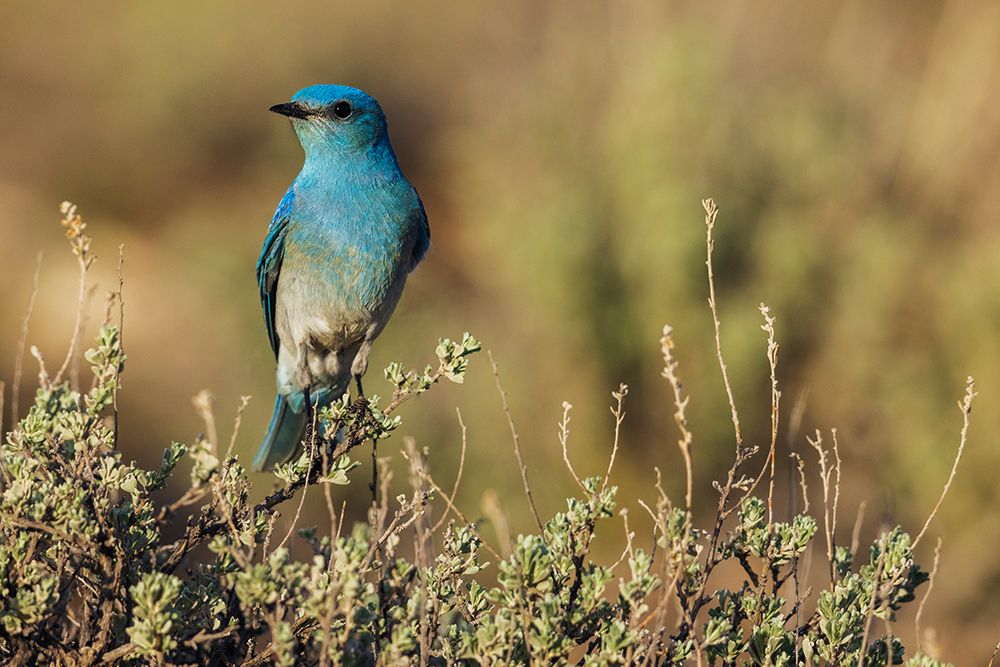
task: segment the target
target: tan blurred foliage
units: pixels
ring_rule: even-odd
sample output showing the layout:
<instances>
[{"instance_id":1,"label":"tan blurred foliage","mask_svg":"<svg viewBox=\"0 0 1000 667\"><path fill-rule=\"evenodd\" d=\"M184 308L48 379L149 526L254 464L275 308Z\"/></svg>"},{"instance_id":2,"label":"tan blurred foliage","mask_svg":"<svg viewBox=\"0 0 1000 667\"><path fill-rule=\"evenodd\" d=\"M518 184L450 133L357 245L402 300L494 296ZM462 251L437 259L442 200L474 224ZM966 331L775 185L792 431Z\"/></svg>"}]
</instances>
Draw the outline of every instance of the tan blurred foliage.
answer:
<instances>
[{"instance_id":1,"label":"tan blurred foliage","mask_svg":"<svg viewBox=\"0 0 1000 667\"><path fill-rule=\"evenodd\" d=\"M254 394L237 450L249 457L270 412L274 380L252 270L272 209L299 166L300 152L286 123L265 110L307 84L332 81L362 86L384 102L400 161L425 198L435 243L375 352L372 369L394 360L420 365L438 336L475 332L499 361L541 511L552 512L570 488L556 433L563 399L574 403L569 446L581 475L600 471L611 443L610 391L622 380L630 385L618 484L650 497L653 464L661 466L674 498L684 497L683 465L675 448L669 387L661 377L658 339L664 322L673 325L679 374L691 398L696 513L712 510L710 481L731 456L732 439L707 308L700 199L711 194L720 206L715 259L723 339L748 443L770 440L768 371L757 303L768 302L776 321L785 412L807 394L800 433L782 425L782 489L790 485L788 447L804 452L804 434L837 425L845 461L844 512L870 501L865 534L896 521L916 530L937 497L954 453L960 416L954 406L967 374L975 374L984 407L975 415L966 457L932 532L944 536L937 586L922 623L936 628L942 652L957 663L984 662L998 636L1000 566L990 545L1000 544L995 433L1000 432L1000 321L1000 4L988 0L809 3L647 2L329 3L227 2L0 4L0 267L0 377L10 377L36 250L46 251L30 340L55 358L66 346L74 321L74 264L58 228L58 202L78 202L90 226L103 290L114 288L118 243L125 242L125 345L130 357L124 381L122 430L131 454L150 464L171 439L190 440L200 425L189 396L211 387L221 416L234 413L241 394ZM461 405L470 441L460 502L475 513L486 490L499 493L514 526L530 526L502 410L485 363L475 360L467 388L445 390L403 417L443 481L454 473L461 434L453 404Z\"/></svg>"}]
</instances>

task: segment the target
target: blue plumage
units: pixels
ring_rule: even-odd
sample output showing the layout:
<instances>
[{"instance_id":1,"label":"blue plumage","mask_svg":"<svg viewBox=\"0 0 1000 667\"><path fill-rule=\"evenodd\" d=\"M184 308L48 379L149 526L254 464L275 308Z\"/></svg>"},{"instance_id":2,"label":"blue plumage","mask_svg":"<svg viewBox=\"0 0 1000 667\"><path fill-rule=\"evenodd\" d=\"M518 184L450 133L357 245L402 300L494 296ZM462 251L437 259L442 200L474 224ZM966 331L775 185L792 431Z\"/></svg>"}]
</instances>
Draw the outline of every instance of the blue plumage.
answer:
<instances>
[{"instance_id":1,"label":"blue plumage","mask_svg":"<svg viewBox=\"0 0 1000 667\"><path fill-rule=\"evenodd\" d=\"M276 358L278 353L279 342L274 322L275 302L277 280L282 261L285 237L294 198L294 190L290 187L281 200L269 227L257 265L256 270L268 338Z\"/></svg>"},{"instance_id":2,"label":"blue plumage","mask_svg":"<svg viewBox=\"0 0 1000 667\"><path fill-rule=\"evenodd\" d=\"M385 118L377 102L362 91L345 86L317 85L300 90L289 103L274 106L271 110L289 117L306 154L303 168L282 199L268 229L257 265L257 276L268 337L276 356L278 395L268 431L252 465L258 471L290 459L299 446L306 426L306 389L314 407L328 404L346 392L352 378L365 374L370 346L385 326L401 294L407 276L427 251L431 236L420 198L401 172L389 140Z\"/></svg>"}]
</instances>

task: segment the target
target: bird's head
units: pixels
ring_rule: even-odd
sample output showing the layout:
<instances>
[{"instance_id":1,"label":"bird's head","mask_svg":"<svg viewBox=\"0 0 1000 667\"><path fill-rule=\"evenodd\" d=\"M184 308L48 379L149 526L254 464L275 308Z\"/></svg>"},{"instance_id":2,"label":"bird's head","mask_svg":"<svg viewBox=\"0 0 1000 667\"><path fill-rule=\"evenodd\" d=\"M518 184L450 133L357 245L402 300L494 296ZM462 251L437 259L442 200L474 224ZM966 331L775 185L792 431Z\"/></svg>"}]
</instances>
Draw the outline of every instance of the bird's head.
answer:
<instances>
[{"instance_id":1,"label":"bird's head","mask_svg":"<svg viewBox=\"0 0 1000 667\"><path fill-rule=\"evenodd\" d=\"M298 91L289 102L271 106L270 111L289 117L300 142L307 154L333 151L338 152L347 152L364 149L380 142L387 136L386 120L379 104L375 99L359 89L338 85L313 85Z\"/></svg>"}]
</instances>

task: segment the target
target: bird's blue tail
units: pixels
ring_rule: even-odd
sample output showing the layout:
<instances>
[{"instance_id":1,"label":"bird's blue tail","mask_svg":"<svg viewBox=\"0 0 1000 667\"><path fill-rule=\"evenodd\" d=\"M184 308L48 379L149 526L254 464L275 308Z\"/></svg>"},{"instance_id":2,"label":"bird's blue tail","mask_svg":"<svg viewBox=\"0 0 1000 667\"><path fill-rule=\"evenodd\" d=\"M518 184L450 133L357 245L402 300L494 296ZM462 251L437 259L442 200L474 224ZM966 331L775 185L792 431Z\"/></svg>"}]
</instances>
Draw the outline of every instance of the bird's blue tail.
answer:
<instances>
[{"instance_id":1,"label":"bird's blue tail","mask_svg":"<svg viewBox=\"0 0 1000 667\"><path fill-rule=\"evenodd\" d=\"M273 414L263 441L252 463L252 469L259 472L290 460L299 447L305 433L307 422L307 412L302 401L300 401L300 410L296 413L285 397L279 394L276 400Z\"/></svg>"},{"instance_id":2,"label":"bird's blue tail","mask_svg":"<svg viewBox=\"0 0 1000 667\"><path fill-rule=\"evenodd\" d=\"M269 469L275 465L285 463L292 459L299 450L306 430L308 412L305 408L305 396L301 391L288 396L279 394L276 400L273 414L263 441L252 463L252 470L258 472ZM314 387L309 396L314 412L329 405L336 397L328 387Z\"/></svg>"}]
</instances>

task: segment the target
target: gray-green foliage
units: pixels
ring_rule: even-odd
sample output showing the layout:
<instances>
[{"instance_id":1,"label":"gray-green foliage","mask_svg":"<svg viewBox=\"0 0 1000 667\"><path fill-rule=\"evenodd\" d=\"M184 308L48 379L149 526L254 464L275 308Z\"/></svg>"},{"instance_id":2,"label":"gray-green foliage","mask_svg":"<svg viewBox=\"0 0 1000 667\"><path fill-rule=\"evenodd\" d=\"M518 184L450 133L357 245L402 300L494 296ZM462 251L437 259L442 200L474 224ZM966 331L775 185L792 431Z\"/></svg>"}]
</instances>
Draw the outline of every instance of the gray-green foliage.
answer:
<instances>
[{"instance_id":1,"label":"gray-green foliage","mask_svg":"<svg viewBox=\"0 0 1000 667\"><path fill-rule=\"evenodd\" d=\"M438 365L414 372L394 363L385 370L392 396L339 401L324 410L300 457L275 471L285 485L257 504L249 502L251 481L236 456L228 456L208 437L166 446L159 469L143 470L117 451L116 414L118 382L125 360L118 328L106 324L86 357L94 379L86 392L41 370L34 403L0 444L0 659L17 664L261 664L294 665L455 664L708 665L878 665L903 662L908 655L898 637L885 635L887 624L929 576L913 561L909 536L898 527L878 537L861 564L826 531L829 577L813 594L802 574L803 558L821 559L820 523L807 513L778 521L745 472L755 450L739 449L720 494L715 522L706 529L695 527L688 509L674 505L659 486L650 513L654 537L639 545L628 532L616 563L593 558L593 539L621 511L608 476L579 479L576 493L538 531L517 535L507 552L497 552L431 479L423 451L407 446L412 491L390 498L388 468L382 470L382 500L371 509L369 523L346 527L332 515L329 526L301 528L294 537L275 527L274 511L307 485L317 485L325 496L351 481L353 447L389 437L401 424L395 409L443 379L461 383L480 342L467 333L459 342L443 339L436 349ZM721 588L712 574L725 562L743 572L741 580ZM429 508L440 497L457 518L431 525ZM299 542L311 556L293 559L290 540ZM943 664L919 655L907 663L919 667Z\"/></svg>"},{"instance_id":2,"label":"gray-green foliage","mask_svg":"<svg viewBox=\"0 0 1000 667\"><path fill-rule=\"evenodd\" d=\"M733 529L718 535L691 526L687 513L662 496L656 507L657 541L644 548L628 542L618 565L594 562L589 551L595 532L616 514L616 488L600 477L583 479L579 492L535 534L518 535L508 556L483 556L483 542L475 526L452 521L408 555L401 547L402 525L421 524L417 540L426 538L427 482L416 481L413 497L400 496L381 518L334 536L314 528L300 531L313 556L296 561L272 530L269 500L255 506L246 501L250 482L235 456L223 461L208 440L167 447L159 470L146 471L121 459L109 413L124 358L117 329L107 326L86 356L93 369L94 387L82 393L64 383L40 388L28 413L8 435L2 449L3 494L0 503L0 655L88 661L110 656L135 664L159 661L206 664L252 660L283 665L318 663L354 665L389 663L539 664L564 662L572 654L584 665L683 664L701 652L709 664L856 664L863 650L866 664L902 663L903 645L869 627L873 618L890 620L927 576L912 560L908 536L898 528L878 537L861 568L843 568L810 608L796 605L797 567L817 532L817 521L806 514L768 523L766 502L749 494L739 502ZM460 343L441 342L438 368L412 374L393 364L386 372L395 392L384 412L374 407L378 400L336 403L327 413L327 435L278 472L288 488L305 483L346 484L354 465L343 447L367 438L384 438L400 424L391 409L444 377L460 380L478 343L468 335ZM709 572L726 559L740 563L747 576L740 587L712 590L706 586ZM192 461L182 503L165 503L156 496L186 458ZM164 537L180 506L200 503L182 538L172 542ZM208 544L209 558L192 559L187 555L200 542ZM338 425L349 431L345 440L330 437ZM689 622L675 618L673 606L679 605Z\"/></svg>"},{"instance_id":3,"label":"gray-green foliage","mask_svg":"<svg viewBox=\"0 0 1000 667\"><path fill-rule=\"evenodd\" d=\"M250 482L236 456L222 460L213 443L201 437L190 447L175 442L165 449L159 469L148 471L124 460L117 450L112 408L125 358L118 328L106 325L85 357L92 369L93 387L83 393L66 382L53 382L43 368L34 403L0 446L0 657L90 662L110 656L125 661L237 662L254 657L253 640L265 634L269 639L261 659L289 665L322 651L335 663L366 663L383 650L402 657L413 654L412 629L406 624L423 613L413 603L403 604L413 618L397 618L380 604L379 590L389 588L404 602L410 597L416 572L411 564L383 564L399 540L399 521L388 524L374 539L370 527L359 526L347 536L317 538L314 531L302 531L316 554L310 562L293 561L285 545L271 545L274 508L306 484L346 484L355 465L346 452L367 440L386 438L401 422L390 412L443 378L461 383L470 356L479 350L479 342L468 333L457 343L444 338L437 348L438 366L417 374L395 365L387 373L393 384L391 401L381 410L378 397L337 403L323 413L323 426L299 458L276 471L287 485L255 506L248 501ZM169 503L159 497L184 459L192 461L185 491ZM424 513L427 493L402 503L397 518L412 519ZM166 540L183 507L197 507L180 539ZM204 542L211 557L192 560L189 553ZM185 575L178 574L182 563L191 566Z\"/></svg>"}]
</instances>

